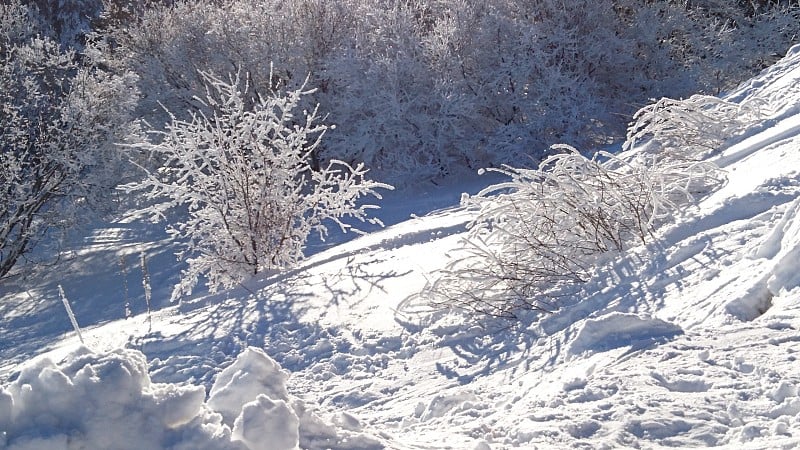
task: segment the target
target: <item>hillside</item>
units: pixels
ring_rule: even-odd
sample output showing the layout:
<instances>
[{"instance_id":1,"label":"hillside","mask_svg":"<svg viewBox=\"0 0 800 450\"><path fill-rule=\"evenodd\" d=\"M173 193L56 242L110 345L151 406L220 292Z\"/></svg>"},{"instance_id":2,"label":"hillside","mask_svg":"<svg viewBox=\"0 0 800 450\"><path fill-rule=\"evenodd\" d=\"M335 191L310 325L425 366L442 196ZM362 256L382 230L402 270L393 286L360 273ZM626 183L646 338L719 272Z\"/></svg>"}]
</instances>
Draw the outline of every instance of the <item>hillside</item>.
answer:
<instances>
[{"instance_id":1,"label":"hillside","mask_svg":"<svg viewBox=\"0 0 800 450\"><path fill-rule=\"evenodd\" d=\"M388 196L383 212L387 228L335 245L322 246L296 270L248 281L242 288L164 304L178 269L163 235L141 224L121 223L105 227L74 247L71 258L52 269L31 273L0 288L0 447L12 449L53 448L278 449L291 447L349 449L655 448L664 447L793 448L800 445L800 334L800 46L793 47L782 60L724 98L760 110L763 119L732 136L708 157L725 172L725 183L657 232L657 241L600 262L580 294L551 314L525 316L518 324L484 328L451 311L432 311L418 294L458 245L474 212L455 205L459 193L485 181L480 178L452 186L401 191ZM147 251L154 301L152 314L144 311L138 256ZM85 344L81 346L57 295L60 283L75 310ZM124 320L125 298L136 315ZM122 255L129 270L121 275Z\"/></svg>"}]
</instances>

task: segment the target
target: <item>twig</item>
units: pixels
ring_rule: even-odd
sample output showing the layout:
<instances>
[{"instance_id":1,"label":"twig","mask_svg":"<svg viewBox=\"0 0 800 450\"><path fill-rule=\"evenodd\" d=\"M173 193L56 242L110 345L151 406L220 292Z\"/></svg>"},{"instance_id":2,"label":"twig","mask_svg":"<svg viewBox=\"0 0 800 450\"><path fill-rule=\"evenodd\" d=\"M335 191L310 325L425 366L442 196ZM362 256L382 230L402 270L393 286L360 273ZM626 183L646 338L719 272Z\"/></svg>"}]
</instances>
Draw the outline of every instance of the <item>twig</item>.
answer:
<instances>
[{"instance_id":1,"label":"twig","mask_svg":"<svg viewBox=\"0 0 800 450\"><path fill-rule=\"evenodd\" d=\"M81 343L84 344L84 341L82 337L81 331L78 325L76 318L67 298L61 285L59 283L58 287L59 293L63 304L66 310L73 327L78 336Z\"/></svg>"}]
</instances>

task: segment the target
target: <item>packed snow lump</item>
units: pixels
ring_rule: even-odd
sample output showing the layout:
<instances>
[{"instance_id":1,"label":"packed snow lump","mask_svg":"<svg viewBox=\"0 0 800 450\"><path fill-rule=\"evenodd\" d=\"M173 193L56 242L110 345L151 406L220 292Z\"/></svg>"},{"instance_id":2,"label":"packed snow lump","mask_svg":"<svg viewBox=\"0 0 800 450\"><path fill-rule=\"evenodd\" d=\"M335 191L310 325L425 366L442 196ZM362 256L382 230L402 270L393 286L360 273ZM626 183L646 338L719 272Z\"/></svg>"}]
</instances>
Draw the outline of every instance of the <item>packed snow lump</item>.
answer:
<instances>
[{"instance_id":1,"label":"packed snow lump","mask_svg":"<svg viewBox=\"0 0 800 450\"><path fill-rule=\"evenodd\" d=\"M206 402L206 390L201 386L152 383L148 374L146 357L137 350L119 349L106 354L95 353L81 346L58 364L49 359L40 359L25 366L11 383L0 391L0 447L11 450L36 449L193 449L283 450L299 448L299 420L295 407L302 406L289 397L285 385L288 374L260 349L248 348L240 354L234 363L219 373Z\"/></svg>"}]
</instances>

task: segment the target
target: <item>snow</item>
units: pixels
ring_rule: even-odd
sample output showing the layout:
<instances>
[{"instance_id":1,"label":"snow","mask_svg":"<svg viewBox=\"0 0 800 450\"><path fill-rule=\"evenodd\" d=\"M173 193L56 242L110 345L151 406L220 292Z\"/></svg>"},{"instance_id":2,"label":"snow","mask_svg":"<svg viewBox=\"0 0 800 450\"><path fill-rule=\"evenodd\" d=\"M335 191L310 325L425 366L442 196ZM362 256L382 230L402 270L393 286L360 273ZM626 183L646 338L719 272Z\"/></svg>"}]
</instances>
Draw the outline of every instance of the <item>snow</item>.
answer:
<instances>
[{"instance_id":1,"label":"snow","mask_svg":"<svg viewBox=\"0 0 800 450\"><path fill-rule=\"evenodd\" d=\"M208 405L221 413L226 423L233 424L244 405L260 395L264 395L266 399L272 399L285 402L289 397L285 384L289 374L282 370L279 365L262 351L254 348L247 348L240 355L235 362L217 375L214 385L209 393Z\"/></svg>"},{"instance_id":2,"label":"snow","mask_svg":"<svg viewBox=\"0 0 800 450\"><path fill-rule=\"evenodd\" d=\"M121 349L101 354L94 353L85 347L79 347L58 364L45 357L25 366L16 377L2 392L4 415L0 425L5 443L9 449L64 448L190 448L222 448L215 428L219 428L219 420L200 413L206 392L200 386L160 384L151 383L145 357L140 351Z\"/></svg>"},{"instance_id":3,"label":"snow","mask_svg":"<svg viewBox=\"0 0 800 450\"><path fill-rule=\"evenodd\" d=\"M433 310L420 293L458 247L474 211L455 206L461 190L475 190L475 179L427 192L418 187L404 207L402 191L389 194L382 219L390 226L350 241L334 236L295 270L255 278L232 290L189 298L174 306L165 302L180 266L171 261L164 236L127 223L108 226L73 248L75 256L58 269L31 272L0 287L0 449L140 448L157 449L355 449L660 448L664 447L793 448L800 445L800 223L800 45L778 63L724 98L732 102L758 104L765 118L732 138L708 158L725 171L725 183L657 232L657 241L599 261L579 294L565 299L554 313L523 315L517 323L468 321L460 312ZM148 316L141 305L142 289L132 266L128 272L130 292L123 292L119 255L136 255L148 250L155 311ZM56 291L60 283L72 305L86 345L80 344ZM130 296L135 316L124 319L125 296Z\"/></svg>"},{"instance_id":4,"label":"snow","mask_svg":"<svg viewBox=\"0 0 800 450\"><path fill-rule=\"evenodd\" d=\"M569 353L578 354L589 351L599 351L608 350L612 348L628 346L640 346L661 339L668 339L676 335L682 334L681 328L671 323L652 317L617 312L608 314L596 319L587 319L582 325L574 339L570 344Z\"/></svg>"}]
</instances>

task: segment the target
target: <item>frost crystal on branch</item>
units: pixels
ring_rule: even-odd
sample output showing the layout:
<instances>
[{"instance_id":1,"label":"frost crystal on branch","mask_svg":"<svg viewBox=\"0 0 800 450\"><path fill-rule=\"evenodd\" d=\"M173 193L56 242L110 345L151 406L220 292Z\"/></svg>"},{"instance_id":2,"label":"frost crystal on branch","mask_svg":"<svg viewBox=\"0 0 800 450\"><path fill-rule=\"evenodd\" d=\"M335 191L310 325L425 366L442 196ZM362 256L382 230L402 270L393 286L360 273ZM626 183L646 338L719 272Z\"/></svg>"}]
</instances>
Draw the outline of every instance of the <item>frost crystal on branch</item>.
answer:
<instances>
[{"instance_id":1,"label":"frost crystal on branch","mask_svg":"<svg viewBox=\"0 0 800 450\"><path fill-rule=\"evenodd\" d=\"M379 224L379 220L367 217L368 210L376 206L361 203L361 198L370 195L381 198L375 189L392 187L365 179L366 170L362 164L352 166L340 161L332 161L322 168L315 169L311 159L328 127L318 123L317 110L297 112L301 98L311 92L302 88L283 94L274 91L267 98L249 94L249 84L237 76L225 81L204 72L207 91L204 103L206 111L194 111L188 121L173 118L164 132L156 132L154 142L142 142L136 146L164 161L162 169L149 173L144 181L125 187L131 191L141 191L156 204L140 213L161 217L173 207L185 207L185 216L168 227L170 233L185 243L186 247L179 257L185 257L189 267L173 293L173 299L190 293L202 275L212 291L222 287L230 287L259 272L291 266L303 258L303 247L310 233L317 232L323 239L327 234L327 223L336 223L344 232L352 228L341 219L349 218Z\"/></svg>"}]
</instances>

